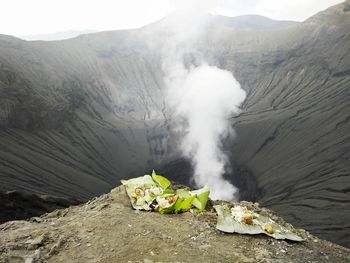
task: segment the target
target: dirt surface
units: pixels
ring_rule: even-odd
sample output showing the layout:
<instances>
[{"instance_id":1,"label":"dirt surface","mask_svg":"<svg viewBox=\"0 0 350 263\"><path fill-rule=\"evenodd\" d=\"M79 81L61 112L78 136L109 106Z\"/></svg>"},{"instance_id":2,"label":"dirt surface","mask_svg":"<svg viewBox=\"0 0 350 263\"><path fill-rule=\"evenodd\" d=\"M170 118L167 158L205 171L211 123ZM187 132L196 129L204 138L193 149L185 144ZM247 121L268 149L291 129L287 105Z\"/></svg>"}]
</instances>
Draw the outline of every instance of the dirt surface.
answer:
<instances>
[{"instance_id":1,"label":"dirt surface","mask_svg":"<svg viewBox=\"0 0 350 263\"><path fill-rule=\"evenodd\" d=\"M326 241L321 240L302 230L297 231L307 240L301 243L280 241L261 235L254 236L222 233L215 229L216 216L209 206L209 210L201 214L186 213L174 215L162 215L155 212L145 212L133 210L122 186L120 186L108 193L92 200L85 204L55 211L40 217L33 218L29 221L13 221L0 225L0 262L23 262L27 263L44 262L200 262L350 262L350 250ZM249 205L262 213L268 214L276 220L276 215L266 209L261 209L255 204L242 202L243 205ZM280 223L284 223L283 219L278 219Z\"/></svg>"},{"instance_id":2,"label":"dirt surface","mask_svg":"<svg viewBox=\"0 0 350 263\"><path fill-rule=\"evenodd\" d=\"M62 41L26 41L0 34L0 191L4 192L13 190L64 197L71 197L86 201L112 189L120 180L142 175L164 163L167 167L165 175L175 174L171 179L181 182L183 167L178 161L182 134L178 131L170 101L167 97L162 58L163 44L172 40L171 30L164 29L164 19L139 29L100 32ZM349 195L350 175L350 111L350 0L318 13L304 22L284 27L286 23L256 16L232 17L212 16L212 23L193 38L193 47L186 52L185 65L191 67L204 60L210 65L230 71L247 93L240 115L229 120L236 132L235 141L225 140L223 147L233 169L227 178L239 188L241 197L245 195L278 212L296 226L303 228L325 239L350 247L350 199ZM235 171L235 164L244 167L248 174Z\"/></svg>"}]
</instances>

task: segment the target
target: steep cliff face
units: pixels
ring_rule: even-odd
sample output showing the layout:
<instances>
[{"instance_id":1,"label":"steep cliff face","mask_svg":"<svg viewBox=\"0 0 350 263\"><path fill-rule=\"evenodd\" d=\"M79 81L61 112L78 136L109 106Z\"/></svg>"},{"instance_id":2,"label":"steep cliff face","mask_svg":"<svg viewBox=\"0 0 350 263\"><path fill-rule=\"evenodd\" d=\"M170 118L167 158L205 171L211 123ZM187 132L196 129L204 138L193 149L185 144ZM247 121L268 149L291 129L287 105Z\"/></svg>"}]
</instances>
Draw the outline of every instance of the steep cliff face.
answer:
<instances>
[{"instance_id":1,"label":"steep cliff face","mask_svg":"<svg viewBox=\"0 0 350 263\"><path fill-rule=\"evenodd\" d=\"M0 190L19 190L73 197L83 200L111 189L122 178L141 174L153 167L163 165L169 170L179 157L176 146L177 142L171 131L171 122L164 94L163 76L159 52L149 48L147 31L150 26L145 29L107 32L85 35L71 40L51 42L27 42L6 36L0 36ZM227 149L236 165L250 171L262 192L258 196L261 203L276 210L298 226L345 245L349 243L349 181L350 81L350 14L349 1L317 15L300 24L269 27L245 26L242 21L218 19L211 23L198 47L206 56L210 63L232 71L248 94L242 114L231 120L237 131L237 141L227 143Z\"/></svg>"}]
</instances>

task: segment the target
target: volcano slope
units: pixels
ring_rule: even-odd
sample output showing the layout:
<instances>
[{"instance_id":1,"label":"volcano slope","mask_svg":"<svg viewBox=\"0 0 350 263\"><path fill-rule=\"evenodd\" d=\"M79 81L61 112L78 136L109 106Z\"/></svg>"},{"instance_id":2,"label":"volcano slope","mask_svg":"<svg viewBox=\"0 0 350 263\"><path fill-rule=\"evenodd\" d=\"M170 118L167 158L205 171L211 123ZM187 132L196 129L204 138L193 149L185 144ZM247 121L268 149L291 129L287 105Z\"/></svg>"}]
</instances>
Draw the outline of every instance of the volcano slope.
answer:
<instances>
[{"instance_id":1,"label":"volcano slope","mask_svg":"<svg viewBox=\"0 0 350 263\"><path fill-rule=\"evenodd\" d=\"M298 26L272 36L263 44L273 48L255 52L238 52L232 56L222 55L223 68L231 68L248 92L248 96L244 106L245 110L243 114L234 120L237 132L237 140L232 149L237 161L248 167L256 177L264 193L259 201L263 204L277 211L297 225L340 243L349 246L350 234L350 136L350 14L349 1L317 15Z\"/></svg>"},{"instance_id":2,"label":"volcano slope","mask_svg":"<svg viewBox=\"0 0 350 263\"><path fill-rule=\"evenodd\" d=\"M0 191L16 190L74 198L82 201L111 189L120 179L142 174L150 169L176 162L180 158L176 133L172 132L172 120L165 96L160 53L148 45L158 28L156 23L137 30L115 31L84 35L71 40L48 42L27 42L8 36L0 36ZM248 27L240 17L238 21L213 18L197 47L211 64L232 71L248 94L241 115L231 119L237 133L236 140L225 145L236 164L246 168L254 177L261 192L257 201L277 211L297 226L344 245L349 245L350 213L349 175L350 87L350 5L348 1L322 12L300 24L290 23L273 27L250 22ZM180 173L177 180L184 179Z\"/></svg>"}]
</instances>

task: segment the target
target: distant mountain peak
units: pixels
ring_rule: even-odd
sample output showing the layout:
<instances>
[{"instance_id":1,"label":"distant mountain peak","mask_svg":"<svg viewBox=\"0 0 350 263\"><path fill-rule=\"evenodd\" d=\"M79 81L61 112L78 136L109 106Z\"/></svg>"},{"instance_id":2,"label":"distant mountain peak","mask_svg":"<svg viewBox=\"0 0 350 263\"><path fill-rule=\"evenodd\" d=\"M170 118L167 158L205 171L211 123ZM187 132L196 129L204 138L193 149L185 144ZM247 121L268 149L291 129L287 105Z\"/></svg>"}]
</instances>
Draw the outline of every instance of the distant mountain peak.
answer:
<instances>
[{"instance_id":1,"label":"distant mountain peak","mask_svg":"<svg viewBox=\"0 0 350 263\"><path fill-rule=\"evenodd\" d=\"M275 20L264 16L251 14L246 14L248 15L243 15L234 17L230 17L219 15L213 16L213 20L219 23L229 27L248 29L270 29L283 28L295 25L299 23L300 22L285 20Z\"/></svg>"},{"instance_id":2,"label":"distant mountain peak","mask_svg":"<svg viewBox=\"0 0 350 263\"><path fill-rule=\"evenodd\" d=\"M17 37L28 41L42 40L45 41L50 41L63 40L77 37L78 36L84 34L95 33L99 31L95 30L67 30L69 31L64 31L53 33L46 34L28 35L22 35Z\"/></svg>"}]
</instances>

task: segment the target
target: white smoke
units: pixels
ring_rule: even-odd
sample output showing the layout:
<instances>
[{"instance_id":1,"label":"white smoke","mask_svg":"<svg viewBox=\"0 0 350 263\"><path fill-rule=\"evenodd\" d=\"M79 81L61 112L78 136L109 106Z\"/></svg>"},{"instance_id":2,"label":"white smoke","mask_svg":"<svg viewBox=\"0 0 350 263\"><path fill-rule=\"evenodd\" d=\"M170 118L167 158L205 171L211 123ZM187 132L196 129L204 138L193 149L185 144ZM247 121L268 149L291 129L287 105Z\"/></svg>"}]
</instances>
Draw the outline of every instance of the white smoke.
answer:
<instances>
[{"instance_id":1,"label":"white smoke","mask_svg":"<svg viewBox=\"0 0 350 263\"><path fill-rule=\"evenodd\" d=\"M194 168L194 181L199 188L205 185L210 186L212 199L235 200L239 190L223 178L227 162L227 158L222 150L222 138L233 134L228 119L239 112L239 107L245 98L245 93L233 76L231 72L208 65L196 46L201 37L205 31L205 26L208 18L199 13L193 13L197 10L205 10L214 1L206 1L192 0L188 10L167 19L163 23L163 32L168 32L167 41L162 46L163 69L165 73L165 82L168 88L168 102L173 110L173 114L183 120L180 127L184 134L181 145L181 149L184 156L191 158ZM196 64L184 61L187 54L195 54ZM195 9L193 3L202 4Z\"/></svg>"},{"instance_id":2,"label":"white smoke","mask_svg":"<svg viewBox=\"0 0 350 263\"><path fill-rule=\"evenodd\" d=\"M223 178L227 159L222 150L221 143L221 139L231 133L228 118L239 111L239 107L245 98L245 92L241 89L239 84L230 72L206 65L202 65L189 71L185 79L183 87L179 87L182 92L176 112L187 121L185 135L183 139L182 146L183 153L188 157L192 158L194 166L194 177L195 183L199 186L209 185L211 192L211 197L215 199L233 200L237 193L237 189L231 184Z\"/></svg>"}]
</instances>

